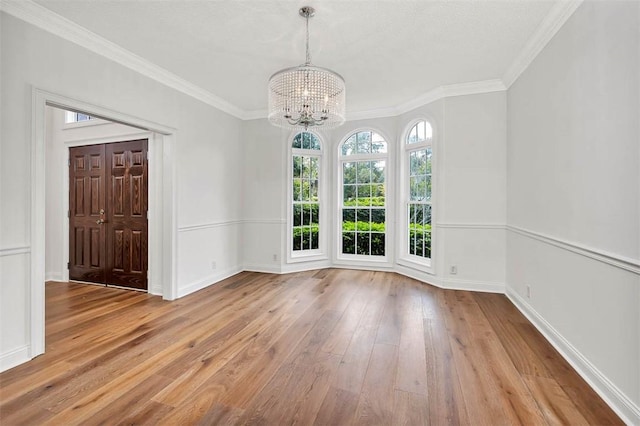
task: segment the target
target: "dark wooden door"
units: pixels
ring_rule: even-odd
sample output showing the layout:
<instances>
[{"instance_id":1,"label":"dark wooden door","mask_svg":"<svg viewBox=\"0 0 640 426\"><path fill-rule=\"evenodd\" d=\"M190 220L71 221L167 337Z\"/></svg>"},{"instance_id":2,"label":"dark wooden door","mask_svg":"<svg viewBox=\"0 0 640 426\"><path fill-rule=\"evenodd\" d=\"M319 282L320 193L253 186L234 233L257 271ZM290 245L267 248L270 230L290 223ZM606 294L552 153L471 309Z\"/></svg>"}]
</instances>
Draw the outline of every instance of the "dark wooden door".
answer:
<instances>
[{"instance_id":1,"label":"dark wooden door","mask_svg":"<svg viewBox=\"0 0 640 426\"><path fill-rule=\"evenodd\" d=\"M148 181L147 158L147 140L132 141L106 144L106 160L108 177L107 198L108 202L107 217L107 264L106 277L107 283L122 286L143 289L147 289L148 238L147 231Z\"/></svg>"},{"instance_id":2,"label":"dark wooden door","mask_svg":"<svg viewBox=\"0 0 640 426\"><path fill-rule=\"evenodd\" d=\"M103 202L95 202L100 207L89 211L95 214L85 221L84 216L78 222L78 215L73 212L70 216L70 229L89 228L96 237L94 240L70 236L70 279L101 283L145 290L147 289L148 249L148 186L147 139L84 147L71 148L70 183L74 181L70 203L88 185L77 183L86 177L82 174L78 174L76 163L81 163L80 157L89 155L100 156L100 160L90 160L101 165L101 176L97 167L94 173L99 177L89 182L98 189L91 188L90 196ZM73 264L78 264L79 253L90 262L84 261L81 268ZM90 254L84 254L88 249Z\"/></svg>"},{"instance_id":3,"label":"dark wooden door","mask_svg":"<svg viewBox=\"0 0 640 426\"><path fill-rule=\"evenodd\" d=\"M105 283L106 253L106 235L103 223L106 203L105 160L105 145L96 145L94 146L76 147L70 149L70 176L69 183L70 187L69 214L69 243L70 247L69 262L69 269L70 279L83 281Z\"/></svg>"}]
</instances>

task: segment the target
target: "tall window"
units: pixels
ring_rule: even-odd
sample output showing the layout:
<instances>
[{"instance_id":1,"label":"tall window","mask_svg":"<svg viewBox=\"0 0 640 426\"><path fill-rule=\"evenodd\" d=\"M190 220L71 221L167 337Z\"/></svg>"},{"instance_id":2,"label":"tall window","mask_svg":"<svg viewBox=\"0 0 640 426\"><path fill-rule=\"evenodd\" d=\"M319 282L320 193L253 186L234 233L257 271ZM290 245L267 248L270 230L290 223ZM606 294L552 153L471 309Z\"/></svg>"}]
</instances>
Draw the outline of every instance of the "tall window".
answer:
<instances>
[{"instance_id":1,"label":"tall window","mask_svg":"<svg viewBox=\"0 0 640 426\"><path fill-rule=\"evenodd\" d=\"M375 256L385 256L386 246L386 201L385 196L387 149L387 142L377 133L370 131L362 131L353 134L342 143L340 154L342 190L341 213L342 217L341 236L341 254L346 255Z\"/></svg>"},{"instance_id":2,"label":"tall window","mask_svg":"<svg viewBox=\"0 0 640 426\"><path fill-rule=\"evenodd\" d=\"M407 254L423 259L431 259L432 212L432 126L427 121L421 120L414 125L409 132L406 139L405 150L407 160L408 182L406 189L407 241Z\"/></svg>"},{"instance_id":3,"label":"tall window","mask_svg":"<svg viewBox=\"0 0 640 426\"><path fill-rule=\"evenodd\" d=\"M297 133L292 142L292 186L291 249L294 254L311 253L320 248L320 236L319 232L321 208L319 190L321 151L321 145L317 136L308 132Z\"/></svg>"}]
</instances>

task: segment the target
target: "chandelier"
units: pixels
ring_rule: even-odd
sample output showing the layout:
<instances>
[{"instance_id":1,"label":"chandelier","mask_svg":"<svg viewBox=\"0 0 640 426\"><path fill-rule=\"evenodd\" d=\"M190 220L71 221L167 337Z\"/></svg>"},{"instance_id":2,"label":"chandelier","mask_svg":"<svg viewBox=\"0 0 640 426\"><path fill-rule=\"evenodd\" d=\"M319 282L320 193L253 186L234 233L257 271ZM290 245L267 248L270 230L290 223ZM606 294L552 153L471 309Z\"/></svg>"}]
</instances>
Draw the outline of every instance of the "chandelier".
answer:
<instances>
[{"instance_id":1,"label":"chandelier","mask_svg":"<svg viewBox=\"0 0 640 426\"><path fill-rule=\"evenodd\" d=\"M270 122L276 126L295 129L302 128L306 130L310 127L319 126L326 128L331 128L339 126L345 122L345 83L342 77L329 69L313 66L309 50L309 18L314 17L315 11L313 7L302 7L298 12L306 21L306 60L304 64L299 66L281 70L272 75L269 81L269 109L268 118Z\"/></svg>"}]
</instances>

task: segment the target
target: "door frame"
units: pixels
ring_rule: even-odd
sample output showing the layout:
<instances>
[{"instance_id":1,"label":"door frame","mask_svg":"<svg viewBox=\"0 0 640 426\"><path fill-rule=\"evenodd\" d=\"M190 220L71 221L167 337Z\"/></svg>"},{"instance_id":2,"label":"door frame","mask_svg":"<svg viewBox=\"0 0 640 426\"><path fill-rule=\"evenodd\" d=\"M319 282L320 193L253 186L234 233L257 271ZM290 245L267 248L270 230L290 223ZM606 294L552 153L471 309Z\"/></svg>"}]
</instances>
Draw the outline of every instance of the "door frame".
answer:
<instances>
[{"instance_id":1,"label":"door frame","mask_svg":"<svg viewBox=\"0 0 640 426\"><path fill-rule=\"evenodd\" d=\"M164 125L50 92L32 86L31 157L30 256L30 290L28 295L30 359L45 352L45 264L46 172L45 115L47 106L87 113L93 116L140 129L142 133L152 134L149 139L150 159L150 166L154 164L153 183L149 183L149 289L153 288L161 292L163 299L174 300L177 296L177 239L176 168L174 151L177 137L177 130ZM68 259L68 235L65 249ZM63 170L68 172L65 157ZM68 210L68 194L63 194L66 201ZM68 232L68 218L64 218L66 225ZM68 175L67 184L62 190L68 189ZM68 153L68 148L66 144L64 152Z\"/></svg>"}]
</instances>

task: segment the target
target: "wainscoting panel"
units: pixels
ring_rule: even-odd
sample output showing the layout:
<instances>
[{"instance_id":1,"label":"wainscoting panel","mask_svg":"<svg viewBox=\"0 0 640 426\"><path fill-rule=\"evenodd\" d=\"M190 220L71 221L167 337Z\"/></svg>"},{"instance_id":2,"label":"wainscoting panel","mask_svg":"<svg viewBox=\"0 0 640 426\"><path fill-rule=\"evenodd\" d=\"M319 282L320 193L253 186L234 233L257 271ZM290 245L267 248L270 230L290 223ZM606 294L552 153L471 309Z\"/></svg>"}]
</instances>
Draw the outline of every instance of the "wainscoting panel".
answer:
<instances>
[{"instance_id":1,"label":"wainscoting panel","mask_svg":"<svg viewBox=\"0 0 640 426\"><path fill-rule=\"evenodd\" d=\"M0 333L0 371L6 370L29 360L30 356L29 327L26 321L17 323L14 318L28 318L29 302L28 287L16 284L30 282L30 249L27 245L18 247L9 247L0 249L0 322L1 326Z\"/></svg>"}]
</instances>

